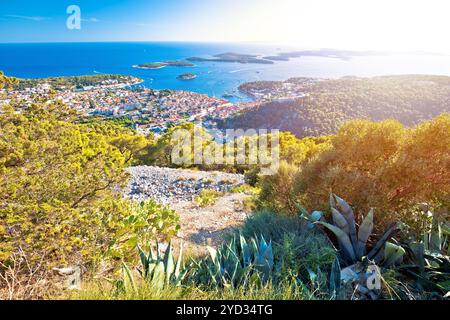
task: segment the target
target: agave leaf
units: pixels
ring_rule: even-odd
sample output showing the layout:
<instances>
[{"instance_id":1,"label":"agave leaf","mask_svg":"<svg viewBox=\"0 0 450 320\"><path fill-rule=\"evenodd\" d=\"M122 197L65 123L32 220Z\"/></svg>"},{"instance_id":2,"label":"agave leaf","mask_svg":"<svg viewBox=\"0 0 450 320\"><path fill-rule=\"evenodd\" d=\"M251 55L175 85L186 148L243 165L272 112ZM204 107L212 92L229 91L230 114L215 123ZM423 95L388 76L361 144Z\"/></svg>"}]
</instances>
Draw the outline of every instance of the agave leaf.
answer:
<instances>
[{"instance_id":1,"label":"agave leaf","mask_svg":"<svg viewBox=\"0 0 450 320\"><path fill-rule=\"evenodd\" d=\"M371 209L368 214L364 219L358 230L358 245L356 249L356 254L358 258L359 259L360 259L365 255L366 251L366 247L367 241L369 237L372 233L374 224L373 223L373 209Z\"/></svg>"},{"instance_id":2,"label":"agave leaf","mask_svg":"<svg viewBox=\"0 0 450 320\"><path fill-rule=\"evenodd\" d=\"M435 252L440 252L441 250L442 237L442 233L440 225L438 220L435 215L433 217L432 228L430 238L430 242L429 247L430 251Z\"/></svg>"},{"instance_id":3,"label":"agave leaf","mask_svg":"<svg viewBox=\"0 0 450 320\"><path fill-rule=\"evenodd\" d=\"M390 242L386 242L385 246L384 255L384 262L385 266L392 266L399 262L403 257L405 253L405 250L400 246Z\"/></svg>"},{"instance_id":4,"label":"agave leaf","mask_svg":"<svg viewBox=\"0 0 450 320\"><path fill-rule=\"evenodd\" d=\"M183 242L181 240L180 242L180 248L178 257L175 268L174 275L177 281L180 275L180 271L182 262L183 246Z\"/></svg>"},{"instance_id":5,"label":"agave leaf","mask_svg":"<svg viewBox=\"0 0 450 320\"><path fill-rule=\"evenodd\" d=\"M310 280L313 284L315 282L317 278L317 274L309 268L306 268L309 275Z\"/></svg>"},{"instance_id":6,"label":"agave leaf","mask_svg":"<svg viewBox=\"0 0 450 320\"><path fill-rule=\"evenodd\" d=\"M345 232L345 233L349 235L349 226L347 221L345 218L339 211L332 207L331 209L333 221L335 225Z\"/></svg>"},{"instance_id":7,"label":"agave leaf","mask_svg":"<svg viewBox=\"0 0 450 320\"><path fill-rule=\"evenodd\" d=\"M379 250L376 255L372 258L370 259L377 265L382 265L384 258L385 257L384 250Z\"/></svg>"},{"instance_id":8,"label":"agave leaf","mask_svg":"<svg viewBox=\"0 0 450 320\"><path fill-rule=\"evenodd\" d=\"M425 250L429 250L430 248L430 238L429 240L430 236L429 233L425 233L423 236L423 241L425 249Z\"/></svg>"},{"instance_id":9,"label":"agave leaf","mask_svg":"<svg viewBox=\"0 0 450 320\"><path fill-rule=\"evenodd\" d=\"M319 211L314 211L311 213L310 220L313 222L319 221L322 217L323 216L323 212Z\"/></svg>"},{"instance_id":10,"label":"agave leaf","mask_svg":"<svg viewBox=\"0 0 450 320\"><path fill-rule=\"evenodd\" d=\"M138 244L137 246L142 266L144 271L143 275L146 277L148 273L149 261L149 259L146 254Z\"/></svg>"},{"instance_id":11,"label":"agave leaf","mask_svg":"<svg viewBox=\"0 0 450 320\"><path fill-rule=\"evenodd\" d=\"M164 262L160 260L157 264L154 270L153 277L151 283L151 285L155 287L157 289L161 289L164 287L165 277L165 269Z\"/></svg>"},{"instance_id":12,"label":"agave leaf","mask_svg":"<svg viewBox=\"0 0 450 320\"><path fill-rule=\"evenodd\" d=\"M330 274L330 281L329 279L330 285L330 295L332 299L336 299L339 293L341 285L341 270L340 266L339 259L336 257L332 265L331 271Z\"/></svg>"},{"instance_id":13,"label":"agave leaf","mask_svg":"<svg viewBox=\"0 0 450 320\"><path fill-rule=\"evenodd\" d=\"M395 222L388 227L388 228L372 249L367 256L369 260L370 259L373 259L377 254L384 246L384 245L394 234L396 232L400 229L400 227L399 223Z\"/></svg>"},{"instance_id":14,"label":"agave leaf","mask_svg":"<svg viewBox=\"0 0 450 320\"><path fill-rule=\"evenodd\" d=\"M125 288L130 287L135 293L136 289L136 286L134 278L131 271L126 263L122 261L122 266L123 276L124 280Z\"/></svg>"},{"instance_id":15,"label":"agave leaf","mask_svg":"<svg viewBox=\"0 0 450 320\"><path fill-rule=\"evenodd\" d=\"M352 209L348 203L344 200L336 195L334 195L336 206L335 208L344 216L347 221L349 228L349 232L352 245L356 248L357 244L357 240L356 227L354 214Z\"/></svg>"},{"instance_id":16,"label":"agave leaf","mask_svg":"<svg viewBox=\"0 0 450 320\"><path fill-rule=\"evenodd\" d=\"M409 246L414 255L415 261L419 268L421 274L423 275L425 272L425 256L424 258L425 251L425 247L423 243L416 242L412 242Z\"/></svg>"},{"instance_id":17,"label":"agave leaf","mask_svg":"<svg viewBox=\"0 0 450 320\"><path fill-rule=\"evenodd\" d=\"M298 203L295 203L296 208L299 210L299 215L300 217L307 218L309 216L309 212L302 206Z\"/></svg>"},{"instance_id":18,"label":"agave leaf","mask_svg":"<svg viewBox=\"0 0 450 320\"><path fill-rule=\"evenodd\" d=\"M153 261L157 259L157 257L155 253L151 244L150 245L148 257L152 260L153 260Z\"/></svg>"},{"instance_id":19,"label":"agave leaf","mask_svg":"<svg viewBox=\"0 0 450 320\"><path fill-rule=\"evenodd\" d=\"M239 277L236 277L239 264L239 261L235 261L232 272L231 271L230 277L231 283L235 285L238 285L239 279L240 281Z\"/></svg>"},{"instance_id":20,"label":"agave leaf","mask_svg":"<svg viewBox=\"0 0 450 320\"><path fill-rule=\"evenodd\" d=\"M217 250L209 246L207 246L207 249L213 262L215 262L217 258Z\"/></svg>"},{"instance_id":21,"label":"agave leaf","mask_svg":"<svg viewBox=\"0 0 450 320\"><path fill-rule=\"evenodd\" d=\"M175 286L180 286L182 282L185 278L188 271L189 271L187 268L183 270L176 278L175 282Z\"/></svg>"},{"instance_id":22,"label":"agave leaf","mask_svg":"<svg viewBox=\"0 0 450 320\"><path fill-rule=\"evenodd\" d=\"M218 284L217 279L217 275L218 271L217 270L213 270L212 267L208 267L207 270L210 276L210 277L212 284L216 286Z\"/></svg>"},{"instance_id":23,"label":"agave leaf","mask_svg":"<svg viewBox=\"0 0 450 320\"><path fill-rule=\"evenodd\" d=\"M337 227L328 223L322 222L318 222L316 223L320 224L324 226L334 233L338 239L340 244L341 244L343 250L346 254L352 261L356 261L356 258L354 250L349 238L349 237L344 231Z\"/></svg>"},{"instance_id":24,"label":"agave leaf","mask_svg":"<svg viewBox=\"0 0 450 320\"><path fill-rule=\"evenodd\" d=\"M261 238L259 246L259 251L260 253L264 253L267 247L267 243L262 235L261 234Z\"/></svg>"},{"instance_id":25,"label":"agave leaf","mask_svg":"<svg viewBox=\"0 0 450 320\"><path fill-rule=\"evenodd\" d=\"M230 250L229 255L227 259L224 259L224 269L226 270L227 274L231 276L231 275L235 273L235 269L237 264L240 264L240 260L238 255L233 251Z\"/></svg>"},{"instance_id":26,"label":"agave leaf","mask_svg":"<svg viewBox=\"0 0 450 320\"><path fill-rule=\"evenodd\" d=\"M250 254L250 249L245 239L241 234L240 236L240 241L242 256L243 262L243 266L246 267L250 264L251 260L250 262L251 257Z\"/></svg>"},{"instance_id":27,"label":"agave leaf","mask_svg":"<svg viewBox=\"0 0 450 320\"><path fill-rule=\"evenodd\" d=\"M263 256L265 264L267 267L269 272L273 269L274 259L273 255L273 251L271 242L270 242L265 251Z\"/></svg>"},{"instance_id":28,"label":"agave leaf","mask_svg":"<svg viewBox=\"0 0 450 320\"><path fill-rule=\"evenodd\" d=\"M220 252L219 252L215 249L211 247L207 246L207 250L208 250L213 263L213 265L215 269L214 274L214 278L217 274L221 273L219 274L223 273L223 269L221 266L220 261L222 260L221 257L222 257Z\"/></svg>"},{"instance_id":29,"label":"agave leaf","mask_svg":"<svg viewBox=\"0 0 450 320\"><path fill-rule=\"evenodd\" d=\"M168 284L171 276L174 271L175 265L174 267L173 250L172 245L170 242L169 245L165 252L164 258L165 274L166 278L165 279L165 283Z\"/></svg>"},{"instance_id":30,"label":"agave leaf","mask_svg":"<svg viewBox=\"0 0 450 320\"><path fill-rule=\"evenodd\" d=\"M257 254L258 250L258 245L255 238L251 238L250 243L251 241L252 252L253 254Z\"/></svg>"}]
</instances>

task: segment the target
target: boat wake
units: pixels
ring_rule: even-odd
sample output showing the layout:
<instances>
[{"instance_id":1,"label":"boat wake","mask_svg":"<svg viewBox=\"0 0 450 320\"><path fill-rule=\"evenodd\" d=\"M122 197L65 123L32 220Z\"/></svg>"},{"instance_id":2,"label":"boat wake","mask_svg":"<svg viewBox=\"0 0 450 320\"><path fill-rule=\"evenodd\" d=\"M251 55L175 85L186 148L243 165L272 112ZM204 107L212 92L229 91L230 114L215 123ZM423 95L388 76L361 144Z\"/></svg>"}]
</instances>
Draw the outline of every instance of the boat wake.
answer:
<instances>
[{"instance_id":1,"label":"boat wake","mask_svg":"<svg viewBox=\"0 0 450 320\"><path fill-rule=\"evenodd\" d=\"M233 70L229 72L231 74L240 72L247 71L260 70L257 68L247 68L245 69L241 69Z\"/></svg>"}]
</instances>

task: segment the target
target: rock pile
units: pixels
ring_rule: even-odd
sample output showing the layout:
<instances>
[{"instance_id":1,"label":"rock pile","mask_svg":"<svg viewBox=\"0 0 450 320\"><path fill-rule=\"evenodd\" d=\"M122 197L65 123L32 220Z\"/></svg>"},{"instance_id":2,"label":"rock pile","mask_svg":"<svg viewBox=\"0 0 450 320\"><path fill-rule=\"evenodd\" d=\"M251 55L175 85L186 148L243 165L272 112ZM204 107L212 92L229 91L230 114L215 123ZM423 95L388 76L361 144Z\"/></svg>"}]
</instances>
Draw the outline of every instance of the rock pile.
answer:
<instances>
[{"instance_id":1,"label":"rock pile","mask_svg":"<svg viewBox=\"0 0 450 320\"><path fill-rule=\"evenodd\" d=\"M244 175L219 172L211 172L146 166L136 166L136 167L127 168L131 175L129 183L124 193L128 197L133 200L140 201L149 199L153 199L162 204L168 204L181 201L191 201L204 189L210 189L223 192L229 191L232 187L244 184Z\"/></svg>"}]
</instances>

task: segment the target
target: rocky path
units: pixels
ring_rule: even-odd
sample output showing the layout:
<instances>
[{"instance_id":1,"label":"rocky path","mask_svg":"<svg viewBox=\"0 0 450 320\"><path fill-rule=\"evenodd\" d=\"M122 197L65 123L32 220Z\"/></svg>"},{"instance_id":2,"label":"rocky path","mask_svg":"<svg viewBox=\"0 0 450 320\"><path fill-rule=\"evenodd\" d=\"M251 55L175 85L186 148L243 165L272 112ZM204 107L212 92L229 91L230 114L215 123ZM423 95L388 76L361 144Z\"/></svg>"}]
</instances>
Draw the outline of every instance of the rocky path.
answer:
<instances>
[{"instance_id":1,"label":"rocky path","mask_svg":"<svg viewBox=\"0 0 450 320\"><path fill-rule=\"evenodd\" d=\"M243 223L249 213L245 212L243 202L247 195L240 193L233 193L229 192L232 187L244 184L243 175L218 172L211 172L143 166L128 168L131 175L129 184L125 192L126 196L137 201L152 199L169 206L178 212L180 216L181 229L178 236L179 240L186 242L191 250L204 252L206 245L215 246L219 245L228 233ZM217 199L214 205L203 207L197 206L193 200L204 189L211 189L225 192L224 196Z\"/></svg>"},{"instance_id":2,"label":"rocky path","mask_svg":"<svg viewBox=\"0 0 450 320\"><path fill-rule=\"evenodd\" d=\"M244 211L243 200L248 196L241 193L230 193L218 199L214 205L200 208L191 202L178 203L172 207L180 214L181 224L181 229L178 236L190 245L191 249L198 251L203 251L207 245L215 247L221 244L228 234L243 223L249 213Z\"/></svg>"}]
</instances>

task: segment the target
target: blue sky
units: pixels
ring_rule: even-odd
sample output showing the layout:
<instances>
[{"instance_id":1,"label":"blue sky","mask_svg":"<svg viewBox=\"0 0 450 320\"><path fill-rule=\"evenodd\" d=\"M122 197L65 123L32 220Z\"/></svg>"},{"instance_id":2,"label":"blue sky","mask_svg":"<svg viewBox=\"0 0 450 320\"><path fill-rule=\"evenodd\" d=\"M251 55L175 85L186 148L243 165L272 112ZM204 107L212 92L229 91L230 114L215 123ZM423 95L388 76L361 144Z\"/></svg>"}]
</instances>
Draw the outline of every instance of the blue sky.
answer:
<instances>
[{"instance_id":1,"label":"blue sky","mask_svg":"<svg viewBox=\"0 0 450 320\"><path fill-rule=\"evenodd\" d=\"M21 0L0 0L0 42L56 42L91 41L160 41L273 42L294 44L307 47L329 47L351 49L414 50L436 51L450 53L450 44L447 33L450 28L450 20L447 16L450 11L450 2L445 0L176 0ZM67 16L66 11L68 6L75 4L81 8L82 21L81 30L67 30L66 25Z\"/></svg>"},{"instance_id":2,"label":"blue sky","mask_svg":"<svg viewBox=\"0 0 450 320\"><path fill-rule=\"evenodd\" d=\"M144 39L155 40L167 38L183 38L182 29L177 31L181 32L177 35L173 27L182 23L187 9L194 17L200 5L206 5L209 1L196 0L192 1L169 0L163 1L136 0L132 1L114 0L85 0L81 1L67 0L12 1L0 0L0 42L59 41L106 41ZM65 25L68 15L66 11L67 7L74 4L81 8L82 26L81 30L68 30Z\"/></svg>"},{"instance_id":3,"label":"blue sky","mask_svg":"<svg viewBox=\"0 0 450 320\"><path fill-rule=\"evenodd\" d=\"M45 42L62 41L66 42L77 41L132 41L136 40L177 41L226 41L253 40L236 37L235 40L231 34L236 34L236 24L245 21L244 16L249 14L262 0L249 0L244 4L239 0L128 0L46 0L32 1L0 0L0 42ZM81 30L67 30L66 21L69 16L66 12L67 7L74 4L81 8L82 24ZM224 34L231 27L230 36Z\"/></svg>"}]
</instances>

